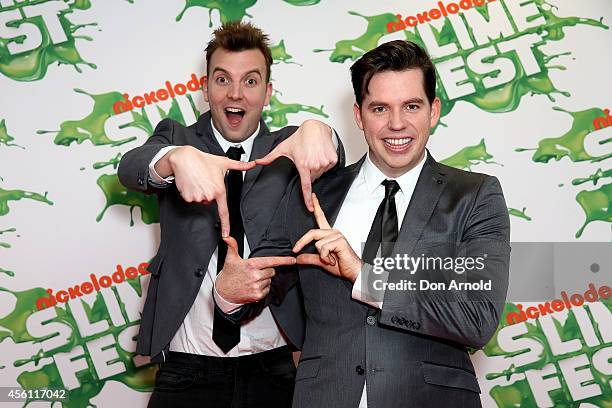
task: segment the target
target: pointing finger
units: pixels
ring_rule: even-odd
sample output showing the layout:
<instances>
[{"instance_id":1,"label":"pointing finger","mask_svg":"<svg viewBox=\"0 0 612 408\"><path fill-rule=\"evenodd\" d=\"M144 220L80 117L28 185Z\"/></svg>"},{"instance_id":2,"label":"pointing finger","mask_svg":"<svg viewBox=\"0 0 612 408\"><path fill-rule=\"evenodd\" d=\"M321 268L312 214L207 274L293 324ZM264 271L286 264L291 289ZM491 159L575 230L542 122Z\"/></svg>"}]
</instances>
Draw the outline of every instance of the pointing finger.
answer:
<instances>
[{"instance_id":1,"label":"pointing finger","mask_svg":"<svg viewBox=\"0 0 612 408\"><path fill-rule=\"evenodd\" d=\"M331 227L327 220L325 215L323 211L320 206L320 204L317 197L315 193L312 193L312 199L314 207L314 215L317 222L317 225L322 229L331 229Z\"/></svg>"},{"instance_id":2,"label":"pointing finger","mask_svg":"<svg viewBox=\"0 0 612 408\"><path fill-rule=\"evenodd\" d=\"M221 227L221 234L224 238L229 236L230 226L229 213L228 209L225 188L222 192L216 199L218 214L220 219Z\"/></svg>"},{"instance_id":3,"label":"pointing finger","mask_svg":"<svg viewBox=\"0 0 612 408\"><path fill-rule=\"evenodd\" d=\"M297 253L302 250L304 246L305 246L312 241L321 239L331 234L333 234L333 230L315 229L311 229L299 239L296 243L293 248L293 252Z\"/></svg>"},{"instance_id":4,"label":"pointing finger","mask_svg":"<svg viewBox=\"0 0 612 408\"><path fill-rule=\"evenodd\" d=\"M296 263L296 259L293 257L262 257L260 258L253 258L254 266L258 269L273 268L277 266L284 266L293 265Z\"/></svg>"},{"instance_id":5,"label":"pointing finger","mask_svg":"<svg viewBox=\"0 0 612 408\"><path fill-rule=\"evenodd\" d=\"M300 177L300 181L305 204L309 211L312 212L314 211L314 208L312 200L312 188L311 181L310 170L306 169L302 169L298 168L298 170Z\"/></svg>"},{"instance_id":6,"label":"pointing finger","mask_svg":"<svg viewBox=\"0 0 612 408\"><path fill-rule=\"evenodd\" d=\"M280 146L278 146L270 152L265 156L262 158L254 160L257 165L268 165L275 161L277 159L282 156L284 156L284 153Z\"/></svg>"},{"instance_id":7,"label":"pointing finger","mask_svg":"<svg viewBox=\"0 0 612 408\"><path fill-rule=\"evenodd\" d=\"M255 161L244 162L227 158L225 162L225 165L226 169L231 170L247 171L255 167L256 165Z\"/></svg>"}]
</instances>

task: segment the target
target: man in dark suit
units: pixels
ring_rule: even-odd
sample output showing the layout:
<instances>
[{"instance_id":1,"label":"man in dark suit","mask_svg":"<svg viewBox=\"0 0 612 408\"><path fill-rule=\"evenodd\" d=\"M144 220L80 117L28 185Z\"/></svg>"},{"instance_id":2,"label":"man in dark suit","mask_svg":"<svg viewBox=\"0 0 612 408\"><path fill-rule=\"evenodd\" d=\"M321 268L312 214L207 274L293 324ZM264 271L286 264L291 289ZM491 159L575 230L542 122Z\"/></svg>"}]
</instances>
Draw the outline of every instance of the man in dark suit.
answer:
<instances>
[{"instance_id":1,"label":"man in dark suit","mask_svg":"<svg viewBox=\"0 0 612 408\"><path fill-rule=\"evenodd\" d=\"M162 120L146 143L123 156L118 172L121 182L129 188L146 193L157 193L160 207L161 239L159 250L149 266L151 277L138 335L137 352L161 363L149 407L288 407L291 403L295 370L286 334L280 331L268 308L243 327L229 323L219 316L213 300L213 284L218 274L222 275L228 259L232 259L223 240L230 240L237 254L247 256L250 248L258 246L287 186L293 177L299 174L308 204L312 207L310 195L311 182L325 171L344 162L342 147L329 126L316 121L307 121L301 128L289 127L271 133L261 119L262 108L268 104L272 90L270 79L271 56L266 35L249 23L227 23L216 31L206 49L207 75L203 84L204 95L210 106L210 111L202 115L195 124L185 127L172 120ZM256 296L265 296L276 266L295 263L295 257L260 258L252 261L241 277L242 283L256 287Z\"/></svg>"},{"instance_id":2,"label":"man in dark suit","mask_svg":"<svg viewBox=\"0 0 612 408\"><path fill-rule=\"evenodd\" d=\"M436 74L428 55L415 43L400 40L386 43L365 54L350 68L355 95L354 113L357 124L363 131L369 148L367 155L350 167L329 171L312 186L321 203L315 200L315 218L301 201L298 183L289 187L261 245L253 251L252 256L287 256L298 252L298 266L284 266L272 280L270 294L258 302L230 309L220 305L229 321L249 320L268 304L280 325L301 313L292 300L293 292L302 292L306 324L293 401L293 407L387 408L398 407L480 407L479 387L466 347L482 347L496 330L506 295L509 263L509 219L500 184L495 177L458 170L437 163L426 149L427 140L440 115L440 100L435 96ZM234 291L225 285L228 275L216 280L219 297L232 302ZM236 258L229 270L235 273L243 261Z\"/></svg>"}]
</instances>

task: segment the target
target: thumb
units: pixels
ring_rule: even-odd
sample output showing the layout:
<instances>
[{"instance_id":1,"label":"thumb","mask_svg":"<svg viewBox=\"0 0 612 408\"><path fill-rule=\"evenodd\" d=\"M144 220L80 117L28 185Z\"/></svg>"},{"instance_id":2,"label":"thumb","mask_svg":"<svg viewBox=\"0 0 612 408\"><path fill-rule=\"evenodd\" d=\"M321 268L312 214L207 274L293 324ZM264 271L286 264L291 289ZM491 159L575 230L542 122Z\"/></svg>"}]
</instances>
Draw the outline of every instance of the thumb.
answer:
<instances>
[{"instance_id":1,"label":"thumb","mask_svg":"<svg viewBox=\"0 0 612 408\"><path fill-rule=\"evenodd\" d=\"M235 255L235 256L239 256L238 251L238 244L236 240L232 237L230 236L226 236L228 237L223 237L223 241L227 244L228 248L228 255L231 253Z\"/></svg>"},{"instance_id":2,"label":"thumb","mask_svg":"<svg viewBox=\"0 0 612 408\"><path fill-rule=\"evenodd\" d=\"M259 159L256 159L255 162L258 165L268 165L270 164L280 157L286 155L286 152L285 152L282 144L278 146L270 152L265 156Z\"/></svg>"}]
</instances>

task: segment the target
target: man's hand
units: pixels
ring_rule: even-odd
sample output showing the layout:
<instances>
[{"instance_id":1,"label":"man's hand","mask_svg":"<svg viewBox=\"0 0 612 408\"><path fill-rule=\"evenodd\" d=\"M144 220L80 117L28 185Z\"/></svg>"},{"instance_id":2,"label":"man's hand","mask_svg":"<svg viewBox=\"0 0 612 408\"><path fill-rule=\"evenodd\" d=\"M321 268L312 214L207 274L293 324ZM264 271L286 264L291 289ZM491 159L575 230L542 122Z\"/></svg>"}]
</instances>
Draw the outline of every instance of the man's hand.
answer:
<instances>
[{"instance_id":1,"label":"man's hand","mask_svg":"<svg viewBox=\"0 0 612 408\"><path fill-rule=\"evenodd\" d=\"M246 259L242 259L238 253L238 246L236 241L232 236L224 238L228 247L223 269L217 277L215 285L218 294L224 299L231 303L244 304L258 301L266 297L270 289L271 280L275 273L274 267L285 265L292 265L296 263L296 259L292 257L266 257Z\"/></svg>"},{"instance_id":2,"label":"man's hand","mask_svg":"<svg viewBox=\"0 0 612 408\"><path fill-rule=\"evenodd\" d=\"M158 174L169 173L174 175L177 188L185 202L199 202L205 204L209 204L216 200L221 226L222 237L228 237L230 229L229 214L227 204L224 178L228 170L235 170L246 171L256 166L255 162L244 162L232 160L224 156L219 156L205 153L192 146L181 146L169 152L156 164L156 171L160 165Z\"/></svg>"},{"instance_id":3,"label":"man's hand","mask_svg":"<svg viewBox=\"0 0 612 408\"><path fill-rule=\"evenodd\" d=\"M295 165L300 176L302 190L306 207L312 212L314 208L311 197L311 184L326 171L334 167L338 160L337 152L332 139L332 130L328 125L316 120L306 120L298 129L294 134L282 142L273 150L264 157L256 160L257 165L268 165L281 156L285 156L292 160Z\"/></svg>"},{"instance_id":4,"label":"man's hand","mask_svg":"<svg viewBox=\"0 0 612 408\"><path fill-rule=\"evenodd\" d=\"M314 206L314 215L319 229L313 229L309 231L298 240L293 249L295 253L299 252L303 247L313 240L317 240L315 246L319 252L319 255L313 254L301 254L297 256L297 263L313 265L321 267L334 275L345 278L354 283L361 270L363 263L354 251L342 233L331 228L320 206L316 196L313 192L312 199Z\"/></svg>"}]
</instances>

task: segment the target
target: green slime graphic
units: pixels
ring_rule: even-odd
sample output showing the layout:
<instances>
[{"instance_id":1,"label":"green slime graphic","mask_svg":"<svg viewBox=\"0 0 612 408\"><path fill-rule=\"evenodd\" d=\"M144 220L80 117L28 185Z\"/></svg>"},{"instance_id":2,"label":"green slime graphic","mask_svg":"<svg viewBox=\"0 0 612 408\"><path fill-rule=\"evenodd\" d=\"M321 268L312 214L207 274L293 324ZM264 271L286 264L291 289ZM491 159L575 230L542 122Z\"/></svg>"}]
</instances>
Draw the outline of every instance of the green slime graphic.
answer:
<instances>
[{"instance_id":1,"label":"green slime graphic","mask_svg":"<svg viewBox=\"0 0 612 408\"><path fill-rule=\"evenodd\" d=\"M8 232L16 232L16 229L14 228L10 228L5 230L0 230L0 235L4 234ZM6 248L10 248L11 246L10 244L2 242L0 242L0 247Z\"/></svg>"},{"instance_id":2,"label":"green slime graphic","mask_svg":"<svg viewBox=\"0 0 612 408\"><path fill-rule=\"evenodd\" d=\"M74 89L75 92L90 96L94 101L93 111L83 119L66 121L61 124L59 131L51 131L41 130L37 131L38 134L53 133L58 133L53 142L57 145L69 146L73 142L80 144L89 139L93 145L98 146L106 145L117 146L134 141L137 137L131 137L120 140L112 140L105 134L104 127L106 120L115 114L113 108L114 103L119 100L123 100L123 96L117 92L110 92L96 95L88 93L80 89Z\"/></svg>"},{"instance_id":3,"label":"green slime graphic","mask_svg":"<svg viewBox=\"0 0 612 408\"><path fill-rule=\"evenodd\" d=\"M53 205L53 203L47 199L47 192L43 195L34 192L30 192L21 190L5 190L0 187L0 217L8 214L9 210L8 201L17 201L23 199L28 199L43 202L50 205Z\"/></svg>"},{"instance_id":4,"label":"green slime graphic","mask_svg":"<svg viewBox=\"0 0 612 408\"><path fill-rule=\"evenodd\" d=\"M276 94L271 96L269 108L263 111L262 116L267 126L271 128L281 128L288 125L287 115L302 112L306 112L318 115L326 118L329 117L323 110L323 105L319 108L312 106L295 103L286 104L281 102L278 98Z\"/></svg>"},{"instance_id":5,"label":"green slime graphic","mask_svg":"<svg viewBox=\"0 0 612 408\"><path fill-rule=\"evenodd\" d=\"M567 113L573 117L572 126L566 133L559 137L551 138L546 138L539 141L537 149L518 148L514 150L520 152L524 151L535 150L532 161L542 163L547 163L552 159L558 161L567 156L572 162L580 162L584 161L599 162L612 157L612 153L599 156L592 156L586 152L584 144L586 137L590 134L595 131L593 121L598 118L605 115L602 109L596 108L587 109L582 111L573 112L567 111L559 107L553 107L553 109L559 111ZM610 139L598 142L601 144L608 143Z\"/></svg>"},{"instance_id":6,"label":"green slime graphic","mask_svg":"<svg viewBox=\"0 0 612 408\"><path fill-rule=\"evenodd\" d=\"M487 152L484 137L479 144L471 146L467 146L451 156L445 159L440 161L440 163L456 168L471 171L471 166L481 163L492 164L500 164L490 160L494 157Z\"/></svg>"},{"instance_id":7,"label":"green slime graphic","mask_svg":"<svg viewBox=\"0 0 612 408\"><path fill-rule=\"evenodd\" d=\"M447 115L458 101L464 100L488 112L506 112L515 110L519 106L521 98L525 95L543 94L554 101L553 94L558 93L569 97L569 94L558 90L553 85L548 73L550 68L565 69L564 67L555 66L549 67L547 63L560 56L569 53L547 56L537 48L549 41L557 41L564 38L564 28L583 24L609 29L600 21L575 17L566 17L562 18L555 16L544 0L533 0L545 22L541 26L530 28L501 39L491 41L489 46L513 39L526 34L535 33L541 35L542 41L531 49L540 69L539 73L526 77L520 61L513 51L502 55L513 61L516 71L515 78L511 81L493 88L485 89L482 80L489 76L497 76L497 72L478 74L466 66L467 82L473 83L477 92L450 100L444 91L440 80L438 94L442 103L441 117ZM389 13L385 13L373 16L365 16L349 10L349 14L363 17L367 22L366 32L355 39L337 41L333 50L315 49L314 52L331 51L330 61L341 63L348 59L355 60L368 51L376 47L380 39L390 34L387 30L387 22L396 21L396 15ZM439 44L458 43L450 21L446 18L439 32L432 28L434 36ZM433 60L434 64L460 56L465 59L475 49L465 50L460 49L457 53ZM406 38L426 48L417 29L414 33L404 30ZM487 14L487 4L474 8L486 17ZM485 58L483 62L491 62L495 57Z\"/></svg>"},{"instance_id":8,"label":"green slime graphic","mask_svg":"<svg viewBox=\"0 0 612 408\"><path fill-rule=\"evenodd\" d=\"M15 276L15 273L12 271L1 268L0 269L0 273L3 273L7 275L12 277Z\"/></svg>"},{"instance_id":9,"label":"green slime graphic","mask_svg":"<svg viewBox=\"0 0 612 408\"><path fill-rule=\"evenodd\" d=\"M254 5L258 0L185 0L185 5L183 9L176 18L176 21L180 21L188 8L195 7L209 8L209 27L212 27L212 10L218 10L220 15L220 19L222 23L233 21L241 21L244 16L253 17L247 13L246 10Z\"/></svg>"},{"instance_id":10,"label":"green slime graphic","mask_svg":"<svg viewBox=\"0 0 612 408\"><path fill-rule=\"evenodd\" d=\"M139 367L135 367L132 361L135 354L124 350L116 345L119 360L125 364L127 371L104 379L99 379L93 368L93 363L88 353L84 355L90 369L77 374L82 387L68 391L68 402L62 403L64 407L86 407L93 406L90 401L94 397L99 394L107 381L118 381L137 391L152 391L157 365L153 364ZM116 327L112 323L102 296L99 292L93 305L83 304L86 314L91 322L106 320L110 326L107 331L84 338L80 335L77 324L72 315L69 303L66 308L54 307L58 316L51 321L61 323L71 328L71 334L66 345L45 352L41 350L29 359L21 359L14 362L16 368L32 362L37 366L42 358L51 358L58 352L68 352L78 346L84 346L86 342L111 334L116 340L120 332L137 323L132 322ZM8 292L15 296L16 302L14 310L9 314L0 320L0 328L6 330L0 331L0 342L9 337L16 343L30 342L39 343L47 338L34 338L27 332L25 324L28 317L37 312L36 301L39 297L47 296L47 292L41 288L36 288L20 292L15 292L0 287L0 291ZM27 371L22 373L17 377L17 381L23 389L54 388L61 389L65 388L55 364L51 363L41 367L35 371ZM142 291L139 278L127 281L141 297ZM120 301L120 307L125 316L125 305Z\"/></svg>"},{"instance_id":11,"label":"green slime graphic","mask_svg":"<svg viewBox=\"0 0 612 408\"><path fill-rule=\"evenodd\" d=\"M159 223L159 209L156 195L145 195L141 193L126 189L119 181L117 174L105 174L98 178L97 183L104 193L106 200L106 204L101 213L97 216L96 221L100 222L108 208L114 205L127 205L130 209L130 226L134 226L133 214L134 207L139 207L141 211L141 219L146 224Z\"/></svg>"},{"instance_id":12,"label":"green slime graphic","mask_svg":"<svg viewBox=\"0 0 612 408\"><path fill-rule=\"evenodd\" d=\"M318 4L321 0L282 0L285 2L292 5L297 6L309 6Z\"/></svg>"},{"instance_id":13,"label":"green slime graphic","mask_svg":"<svg viewBox=\"0 0 612 408\"><path fill-rule=\"evenodd\" d=\"M75 25L66 16L76 10L84 10L90 8L91 2L78 0L68 4L68 9L60 11L57 17L67 38L64 42L56 44L52 43L44 21L40 16L31 17L20 20L7 22L7 27L13 28L25 23L34 24L38 29L42 38L39 46L32 50L13 55L9 53L8 44L13 43L21 43L26 39L23 35L10 39L0 38L0 72L9 78L20 81L33 81L42 79L46 74L48 67L54 63L72 65L80 73L79 63L95 69L97 65L84 61L81 57L76 47L76 39L92 41L91 37L75 35L77 31L84 27L97 25L96 23ZM49 2L49 0L27 0L8 7L2 7L2 11L18 9L26 5L35 5Z\"/></svg>"},{"instance_id":14,"label":"green slime graphic","mask_svg":"<svg viewBox=\"0 0 612 408\"><path fill-rule=\"evenodd\" d=\"M119 152L115 157L106 162L98 162L94 163L92 167L95 169L99 169L103 168L107 166L112 166L115 171L118 167L122 156Z\"/></svg>"},{"instance_id":15,"label":"green slime graphic","mask_svg":"<svg viewBox=\"0 0 612 408\"><path fill-rule=\"evenodd\" d=\"M14 137L10 136L8 133L7 128L5 123L5 119L0 120L0 145L5 145L8 147L12 146L19 147L23 149L24 149L24 147L16 144L10 143L14 140Z\"/></svg>"},{"instance_id":16,"label":"green slime graphic","mask_svg":"<svg viewBox=\"0 0 612 408\"><path fill-rule=\"evenodd\" d=\"M526 207L524 207L520 210L513 208L508 208L508 212L510 215L530 221L533 219L527 215L526 214Z\"/></svg>"},{"instance_id":17,"label":"green slime graphic","mask_svg":"<svg viewBox=\"0 0 612 408\"><path fill-rule=\"evenodd\" d=\"M599 189L591 191L584 190L579 192L576 196L576 200L583 210L586 218L583 224L575 234L576 238L580 238L586 227L589 223L596 221L612 222L612 183L610 183L600 187Z\"/></svg>"},{"instance_id":18,"label":"green slime graphic","mask_svg":"<svg viewBox=\"0 0 612 408\"><path fill-rule=\"evenodd\" d=\"M284 40L282 40L277 44L270 47L271 54L273 59L274 63L284 62L284 63L300 65L300 64L290 60L294 57L287 53L285 46Z\"/></svg>"},{"instance_id":19,"label":"green slime graphic","mask_svg":"<svg viewBox=\"0 0 612 408\"><path fill-rule=\"evenodd\" d=\"M586 178L577 178L573 180L572 181L572 185L578 185L591 181L593 182L593 185L597 185L599 179L606 178L612 178L612 169L607 169L609 170L604 171L600 168L598 168L598 169L595 173L591 175Z\"/></svg>"},{"instance_id":20,"label":"green slime graphic","mask_svg":"<svg viewBox=\"0 0 612 408\"><path fill-rule=\"evenodd\" d=\"M548 341L538 322L530 319L525 322L528 332L520 337L535 340L544 346L544 350L537 361L518 367L511 365L500 373L491 373L486 375L486 380L493 380L504 376L508 381L513 374L521 374L532 369L541 369L548 364L553 364L557 369L557 375L563 388L549 392L555 407L571 408L576 407L577 403L573 402L562 374L556 363L557 361L586 353L588 360L592 362L592 357L598 350L610 346L610 343L589 347L582 342L582 348L578 351L558 356L553 355L552 351L548 345ZM526 379L522 379L508 385L497 385L491 388L490 394L499 408L530 407L537 407L532 391ZM504 310L500 323L494 336L483 349L487 357L500 356L511 358L521 354L527 350L512 353L504 351L498 344L497 339L499 332L508 325L506 317L509 312L518 312L518 308L513 303L507 303ZM599 407L609 408L612 403L609 395L606 391L612 375L608 375L592 370L593 377L603 391L602 395L579 401L583 403L589 403ZM554 319L554 323L561 341L568 341L572 339L581 339L581 332L574 314L571 308L567 318L563 325ZM605 299L601 301L608 309L612 310L612 299ZM593 322L596 329L598 324Z\"/></svg>"}]
</instances>

